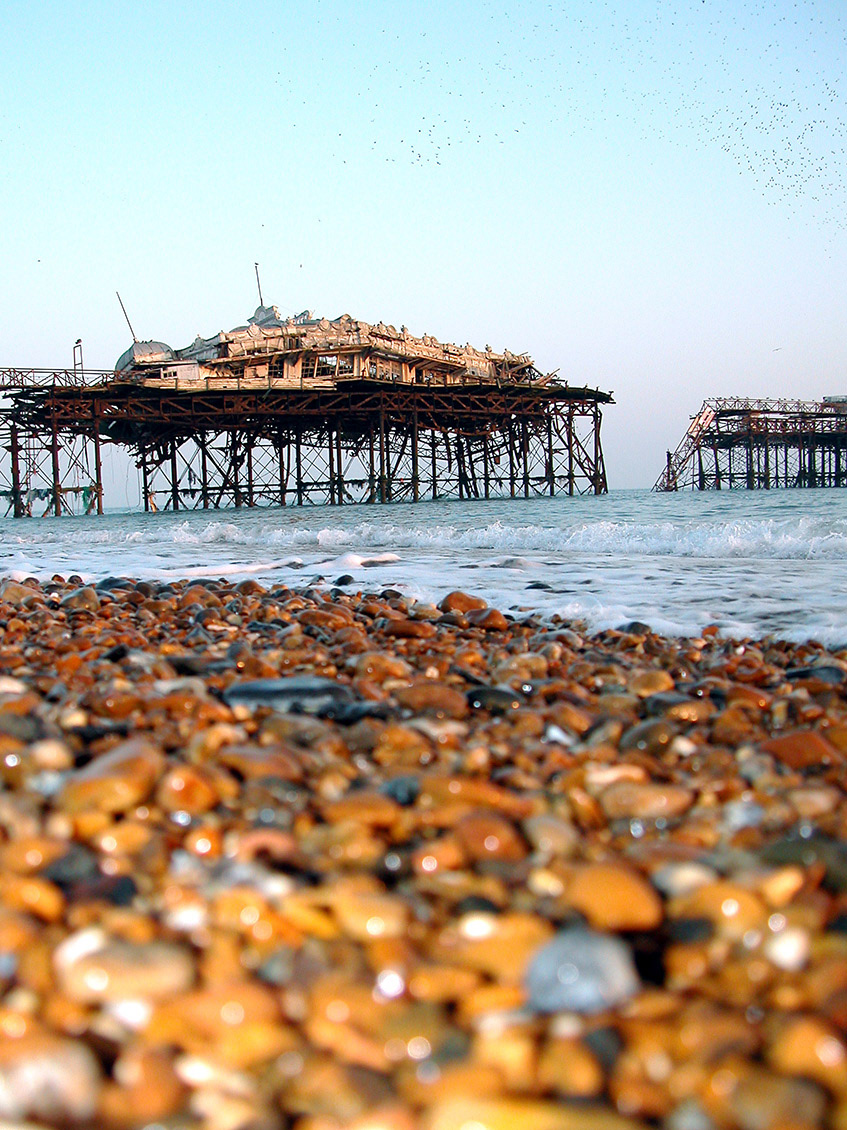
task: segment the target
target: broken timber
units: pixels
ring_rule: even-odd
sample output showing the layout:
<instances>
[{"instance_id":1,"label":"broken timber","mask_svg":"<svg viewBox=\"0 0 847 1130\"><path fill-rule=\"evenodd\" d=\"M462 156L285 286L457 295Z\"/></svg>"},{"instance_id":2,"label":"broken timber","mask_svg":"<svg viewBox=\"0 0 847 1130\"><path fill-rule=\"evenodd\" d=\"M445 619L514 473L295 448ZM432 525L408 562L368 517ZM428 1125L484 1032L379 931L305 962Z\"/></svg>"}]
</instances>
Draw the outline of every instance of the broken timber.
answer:
<instances>
[{"instance_id":1,"label":"broken timber","mask_svg":"<svg viewBox=\"0 0 847 1130\"><path fill-rule=\"evenodd\" d=\"M486 498L607 492L607 482L600 438L601 406L613 402L609 392L571 387L537 371L527 356L454 346L349 319L280 318L274 307L260 307L247 325L175 352L161 343L135 342L112 372L0 371L4 460L0 467L0 486L10 514L102 512L102 447L110 443L129 449L140 471L144 509L191 509L290 504L410 501L447 497Z\"/></svg>"},{"instance_id":2,"label":"broken timber","mask_svg":"<svg viewBox=\"0 0 847 1130\"><path fill-rule=\"evenodd\" d=\"M742 489L771 489L791 487L839 487L847 485L847 397L830 397L810 402L769 399L722 398L706 400L691 422L675 452L667 452L666 465L653 487L654 491Z\"/></svg>"}]
</instances>

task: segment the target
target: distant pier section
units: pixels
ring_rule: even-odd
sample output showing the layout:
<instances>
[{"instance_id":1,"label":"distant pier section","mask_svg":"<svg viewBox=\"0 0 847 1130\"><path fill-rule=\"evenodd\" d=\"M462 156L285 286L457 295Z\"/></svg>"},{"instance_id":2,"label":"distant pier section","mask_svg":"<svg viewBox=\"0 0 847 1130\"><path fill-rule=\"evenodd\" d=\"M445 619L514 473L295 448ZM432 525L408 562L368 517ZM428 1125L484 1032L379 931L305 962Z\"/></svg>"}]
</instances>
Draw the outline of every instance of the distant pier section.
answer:
<instances>
[{"instance_id":1,"label":"distant pier section","mask_svg":"<svg viewBox=\"0 0 847 1130\"><path fill-rule=\"evenodd\" d=\"M794 487L847 487L847 396L830 396L817 401L730 398L706 399L674 452L668 452L665 467L653 487L654 491L742 489L754 490Z\"/></svg>"},{"instance_id":2,"label":"distant pier section","mask_svg":"<svg viewBox=\"0 0 847 1130\"><path fill-rule=\"evenodd\" d=\"M148 510L412 501L449 497L473 499L607 492L607 481L600 435L603 406L614 403L611 393L575 386L536 369L529 355L447 344L383 324L371 325L346 315L330 320L305 313L283 319L275 306L260 306L246 324L176 350L161 342L135 340L111 371L0 369L0 495L10 516L103 512L103 445L123 446L138 467L143 505Z\"/></svg>"}]
</instances>

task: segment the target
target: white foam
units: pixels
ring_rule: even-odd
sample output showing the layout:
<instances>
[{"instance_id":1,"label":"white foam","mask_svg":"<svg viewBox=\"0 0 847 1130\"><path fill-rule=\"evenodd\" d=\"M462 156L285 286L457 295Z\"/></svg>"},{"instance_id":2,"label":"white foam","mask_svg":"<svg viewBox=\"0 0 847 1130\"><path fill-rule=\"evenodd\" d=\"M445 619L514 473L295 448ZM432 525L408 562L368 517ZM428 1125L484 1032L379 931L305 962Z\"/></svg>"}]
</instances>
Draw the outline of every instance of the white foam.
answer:
<instances>
[{"instance_id":1,"label":"white foam","mask_svg":"<svg viewBox=\"0 0 847 1130\"><path fill-rule=\"evenodd\" d=\"M16 577L79 573L87 581L113 573L137 578L254 577L266 583L332 583L343 574L353 576L353 586L370 591L390 585L421 599L436 600L455 587L481 592L495 606L505 609L531 609L604 628L637 618L668 634L695 634L708 623L718 623L726 633L740 636L770 633L792 639L817 638L830 645L847 643L847 600L842 563L847 552L847 491L779 491L659 496L633 491L598 499L542 499L406 505L144 514L108 514L102 518L7 520L0 522L0 574Z\"/></svg>"}]
</instances>

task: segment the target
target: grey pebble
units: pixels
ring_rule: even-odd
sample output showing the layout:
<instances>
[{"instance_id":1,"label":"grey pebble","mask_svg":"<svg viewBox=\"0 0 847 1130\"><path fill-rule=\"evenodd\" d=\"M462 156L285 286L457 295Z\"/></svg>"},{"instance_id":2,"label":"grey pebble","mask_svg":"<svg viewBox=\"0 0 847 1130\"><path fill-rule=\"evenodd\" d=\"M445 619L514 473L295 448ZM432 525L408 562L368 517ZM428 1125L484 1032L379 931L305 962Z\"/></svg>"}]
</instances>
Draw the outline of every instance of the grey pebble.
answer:
<instances>
[{"instance_id":1,"label":"grey pebble","mask_svg":"<svg viewBox=\"0 0 847 1130\"><path fill-rule=\"evenodd\" d=\"M567 1011L582 1013L596 1013L623 1003L639 992L640 982L629 946L617 936L596 932L580 926L563 929L536 953L530 963L525 978L529 1008L540 1013Z\"/></svg>"}]
</instances>

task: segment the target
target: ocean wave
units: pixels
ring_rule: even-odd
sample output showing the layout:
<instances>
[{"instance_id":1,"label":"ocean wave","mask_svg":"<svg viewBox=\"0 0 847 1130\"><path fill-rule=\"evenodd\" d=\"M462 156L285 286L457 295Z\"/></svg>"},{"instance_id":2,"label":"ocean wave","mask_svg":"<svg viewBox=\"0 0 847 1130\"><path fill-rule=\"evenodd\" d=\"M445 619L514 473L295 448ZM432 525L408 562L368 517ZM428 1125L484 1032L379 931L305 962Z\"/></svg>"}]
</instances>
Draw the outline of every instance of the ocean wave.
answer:
<instances>
[{"instance_id":1,"label":"ocean wave","mask_svg":"<svg viewBox=\"0 0 847 1130\"><path fill-rule=\"evenodd\" d=\"M360 522L350 526L296 523L288 524L183 521L111 535L112 544L162 546L230 546L255 547L277 551L304 550L343 552L418 550L430 552L488 551L521 555L553 553L604 556L626 555L720 559L841 559L847 552L847 521L830 521L817 516L786 519L747 519L701 522L636 522L604 520L566 525L507 525L498 520L471 528L450 524L439 524L413 528L406 524L377 521ZM110 539L102 534L92 538L87 530L79 536L105 549Z\"/></svg>"}]
</instances>

